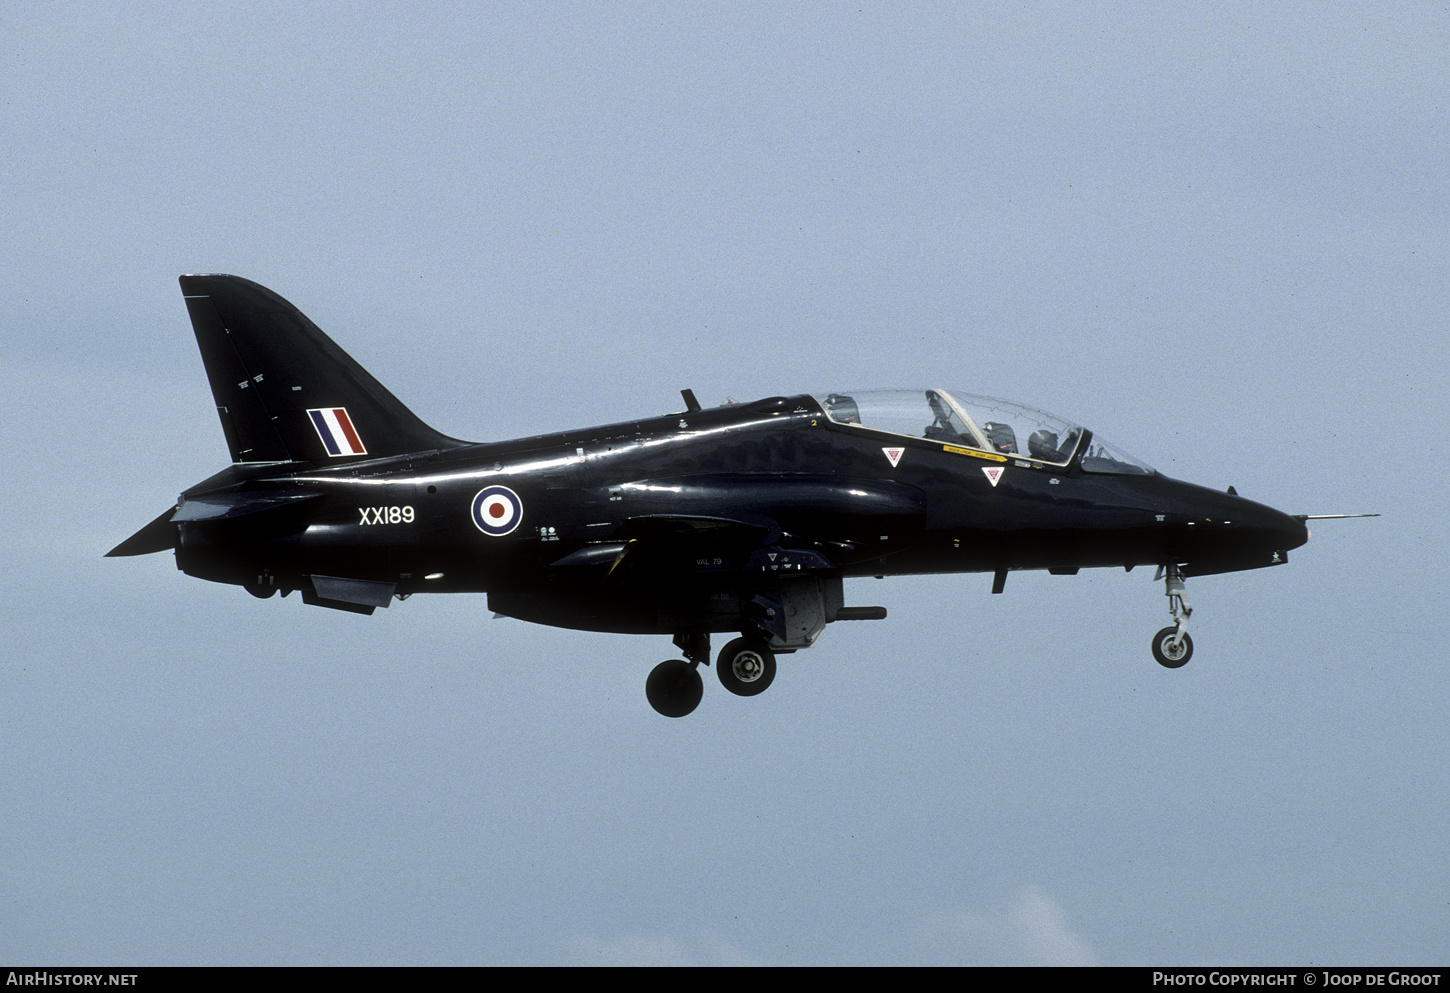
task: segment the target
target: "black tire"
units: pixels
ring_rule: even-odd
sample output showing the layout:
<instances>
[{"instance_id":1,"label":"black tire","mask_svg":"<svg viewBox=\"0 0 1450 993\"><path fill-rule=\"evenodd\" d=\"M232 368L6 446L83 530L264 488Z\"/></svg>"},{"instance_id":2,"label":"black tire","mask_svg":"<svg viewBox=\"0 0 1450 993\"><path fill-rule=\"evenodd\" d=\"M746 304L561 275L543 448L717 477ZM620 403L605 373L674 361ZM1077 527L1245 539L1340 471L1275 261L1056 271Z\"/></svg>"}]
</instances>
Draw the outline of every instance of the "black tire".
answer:
<instances>
[{"instance_id":1,"label":"black tire","mask_svg":"<svg viewBox=\"0 0 1450 993\"><path fill-rule=\"evenodd\" d=\"M646 695L651 706L664 717L678 718L688 715L697 707L703 697L703 681L696 667L685 661L676 659L662 662L651 671L646 683Z\"/></svg>"},{"instance_id":2,"label":"black tire","mask_svg":"<svg viewBox=\"0 0 1450 993\"><path fill-rule=\"evenodd\" d=\"M775 676L776 664L774 653L757 640L742 637L734 640L724 646L717 657L716 670L722 685L733 694L740 696L751 696L759 694L769 687Z\"/></svg>"},{"instance_id":3,"label":"black tire","mask_svg":"<svg viewBox=\"0 0 1450 993\"><path fill-rule=\"evenodd\" d=\"M1174 669L1181 667L1189 661L1193 652L1192 638L1185 631L1180 644L1174 644L1174 637L1177 632L1177 626L1171 626L1162 629L1153 636L1152 649L1155 660L1164 667Z\"/></svg>"}]
</instances>

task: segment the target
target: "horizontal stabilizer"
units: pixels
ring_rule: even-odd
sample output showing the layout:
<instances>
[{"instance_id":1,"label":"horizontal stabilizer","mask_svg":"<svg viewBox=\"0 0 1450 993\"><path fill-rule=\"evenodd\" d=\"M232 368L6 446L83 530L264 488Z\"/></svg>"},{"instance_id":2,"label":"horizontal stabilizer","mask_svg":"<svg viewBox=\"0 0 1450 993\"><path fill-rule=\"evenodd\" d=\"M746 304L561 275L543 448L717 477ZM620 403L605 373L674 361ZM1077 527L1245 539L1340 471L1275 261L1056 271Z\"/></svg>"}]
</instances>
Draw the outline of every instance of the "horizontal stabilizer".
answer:
<instances>
[{"instance_id":1,"label":"horizontal stabilizer","mask_svg":"<svg viewBox=\"0 0 1450 993\"><path fill-rule=\"evenodd\" d=\"M218 493L207 496L187 497L176 510L173 520L220 520L240 518L267 510L276 510L282 507L295 507L310 500L318 500L323 495L319 493Z\"/></svg>"},{"instance_id":2,"label":"horizontal stabilizer","mask_svg":"<svg viewBox=\"0 0 1450 993\"><path fill-rule=\"evenodd\" d=\"M295 507L307 501L319 499L323 494L311 493L249 493L233 492L186 498L177 509L172 520L176 522L222 520L245 516L289 506Z\"/></svg>"},{"instance_id":3,"label":"horizontal stabilizer","mask_svg":"<svg viewBox=\"0 0 1450 993\"><path fill-rule=\"evenodd\" d=\"M179 508L173 507L159 516L151 522L107 553L106 557L131 556L149 554L162 551L173 550L176 546L178 533L173 516Z\"/></svg>"}]
</instances>

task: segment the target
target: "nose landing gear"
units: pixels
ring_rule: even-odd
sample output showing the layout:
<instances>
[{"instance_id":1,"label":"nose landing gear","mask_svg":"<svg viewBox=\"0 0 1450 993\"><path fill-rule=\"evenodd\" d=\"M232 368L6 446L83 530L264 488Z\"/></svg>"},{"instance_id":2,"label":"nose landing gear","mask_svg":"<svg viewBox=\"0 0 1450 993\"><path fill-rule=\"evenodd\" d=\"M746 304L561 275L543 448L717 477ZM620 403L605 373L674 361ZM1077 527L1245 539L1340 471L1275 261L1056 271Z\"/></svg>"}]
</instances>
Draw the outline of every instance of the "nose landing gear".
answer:
<instances>
[{"instance_id":1,"label":"nose landing gear","mask_svg":"<svg viewBox=\"0 0 1450 993\"><path fill-rule=\"evenodd\" d=\"M1165 580L1165 594L1169 599L1170 613L1175 623L1158 631L1152 638L1152 650L1155 660L1165 668L1178 668L1187 663L1192 656L1193 643L1186 631L1187 622L1193 611L1185 596L1185 588L1178 564L1171 564L1160 568L1154 579L1161 578Z\"/></svg>"}]
</instances>

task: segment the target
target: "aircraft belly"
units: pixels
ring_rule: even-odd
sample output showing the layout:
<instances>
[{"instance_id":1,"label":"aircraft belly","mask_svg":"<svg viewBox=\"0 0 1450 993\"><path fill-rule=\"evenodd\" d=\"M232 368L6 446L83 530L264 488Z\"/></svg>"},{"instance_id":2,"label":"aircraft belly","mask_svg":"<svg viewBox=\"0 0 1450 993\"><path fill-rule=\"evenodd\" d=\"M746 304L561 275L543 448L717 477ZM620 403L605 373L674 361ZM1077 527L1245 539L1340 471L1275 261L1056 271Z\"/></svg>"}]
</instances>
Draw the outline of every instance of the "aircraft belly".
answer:
<instances>
[{"instance_id":1,"label":"aircraft belly","mask_svg":"<svg viewBox=\"0 0 1450 993\"><path fill-rule=\"evenodd\" d=\"M669 582L559 582L527 588L494 590L488 593L489 609L506 616L559 627L616 633L655 634L757 631L774 650L793 650L811 646L844 605L840 573L761 577L707 577Z\"/></svg>"},{"instance_id":2,"label":"aircraft belly","mask_svg":"<svg viewBox=\"0 0 1450 993\"><path fill-rule=\"evenodd\" d=\"M742 602L739 592L730 586L698 583L641 586L637 584L555 583L530 587L492 590L488 595L489 608L499 614L551 626L613 633L672 634L682 630L713 632L741 630Z\"/></svg>"},{"instance_id":3,"label":"aircraft belly","mask_svg":"<svg viewBox=\"0 0 1450 993\"><path fill-rule=\"evenodd\" d=\"M954 528L925 535L916 545L897 553L849 565L845 571L850 576L985 572L1003 569L1057 569L1130 566L1158 561L1150 533L1122 541L1100 532L1065 529L988 529Z\"/></svg>"}]
</instances>

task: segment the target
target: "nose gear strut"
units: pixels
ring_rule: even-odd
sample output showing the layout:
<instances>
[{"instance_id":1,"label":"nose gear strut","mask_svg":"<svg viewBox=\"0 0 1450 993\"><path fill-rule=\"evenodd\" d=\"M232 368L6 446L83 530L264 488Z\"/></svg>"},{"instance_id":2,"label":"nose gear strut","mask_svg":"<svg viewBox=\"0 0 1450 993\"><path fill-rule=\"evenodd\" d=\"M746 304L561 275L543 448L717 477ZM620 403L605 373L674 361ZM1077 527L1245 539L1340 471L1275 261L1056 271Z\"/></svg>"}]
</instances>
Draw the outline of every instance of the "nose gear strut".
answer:
<instances>
[{"instance_id":1,"label":"nose gear strut","mask_svg":"<svg viewBox=\"0 0 1450 993\"><path fill-rule=\"evenodd\" d=\"M1161 629L1152 638L1152 651L1156 662L1168 668L1178 668L1187 663L1192 656L1193 644L1186 630L1188 620L1192 613L1192 609L1186 598L1184 582L1178 564L1170 564L1158 568L1155 579L1163 579L1165 583L1165 594L1169 599L1170 613L1174 621L1174 625Z\"/></svg>"}]
</instances>

